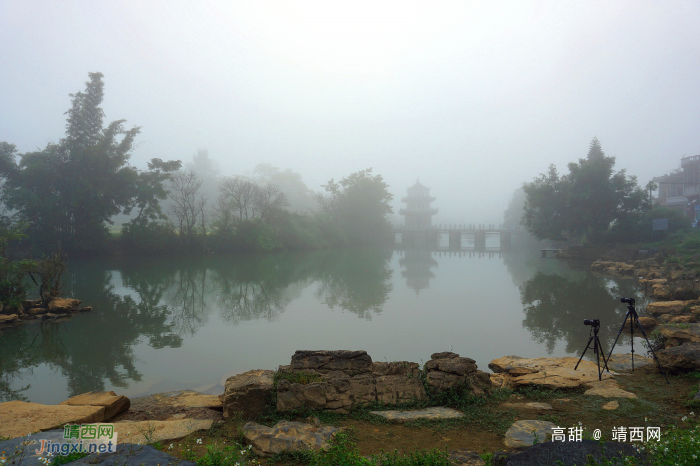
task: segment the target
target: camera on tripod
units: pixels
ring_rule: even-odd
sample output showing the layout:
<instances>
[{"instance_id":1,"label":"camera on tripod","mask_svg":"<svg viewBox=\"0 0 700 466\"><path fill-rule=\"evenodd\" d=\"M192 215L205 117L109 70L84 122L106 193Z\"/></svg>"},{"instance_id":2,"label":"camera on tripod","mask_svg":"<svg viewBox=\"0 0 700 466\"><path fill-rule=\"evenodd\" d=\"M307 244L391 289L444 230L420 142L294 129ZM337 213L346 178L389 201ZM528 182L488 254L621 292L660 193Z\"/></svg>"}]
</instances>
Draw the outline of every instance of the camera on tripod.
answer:
<instances>
[{"instance_id":1,"label":"camera on tripod","mask_svg":"<svg viewBox=\"0 0 700 466\"><path fill-rule=\"evenodd\" d=\"M584 325L587 325L595 327L593 328L599 327L600 323L600 320L598 319L589 320L591 319L585 319L584 321Z\"/></svg>"},{"instance_id":2,"label":"camera on tripod","mask_svg":"<svg viewBox=\"0 0 700 466\"><path fill-rule=\"evenodd\" d=\"M621 297L620 300L622 303L626 303L631 305L634 306L635 304L635 299L633 298L629 298Z\"/></svg>"}]
</instances>

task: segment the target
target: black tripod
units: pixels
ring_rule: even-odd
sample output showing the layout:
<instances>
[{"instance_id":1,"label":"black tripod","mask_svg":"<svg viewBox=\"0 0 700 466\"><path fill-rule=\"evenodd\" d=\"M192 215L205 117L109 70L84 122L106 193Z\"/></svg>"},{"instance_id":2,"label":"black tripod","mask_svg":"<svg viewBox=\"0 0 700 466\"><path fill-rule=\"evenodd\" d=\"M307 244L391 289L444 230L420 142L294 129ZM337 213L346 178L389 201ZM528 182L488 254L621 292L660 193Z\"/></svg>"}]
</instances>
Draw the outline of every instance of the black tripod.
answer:
<instances>
[{"instance_id":1,"label":"black tripod","mask_svg":"<svg viewBox=\"0 0 700 466\"><path fill-rule=\"evenodd\" d=\"M598 368L599 380L602 380L602 375L603 371L600 365L600 357L603 358L605 370L609 371L602 347L598 335L600 324L599 319L589 320L588 319L584 320L584 325L591 325L591 333L587 345L575 367L576 370L586 352L589 348L592 341L594 342L594 352L596 356Z\"/></svg>"},{"instance_id":2,"label":"black tripod","mask_svg":"<svg viewBox=\"0 0 700 466\"><path fill-rule=\"evenodd\" d=\"M620 335L623 330L628 318L630 319L631 337L632 370L634 370L634 328L635 324L638 326L647 343L649 346L649 350L652 354L660 370L669 385L670 383L658 359L655 354L643 328L640 323L635 307L635 298L627 298L621 297L621 303L628 303L628 310L624 320L609 354L608 359L610 359L611 354Z\"/></svg>"}]
</instances>

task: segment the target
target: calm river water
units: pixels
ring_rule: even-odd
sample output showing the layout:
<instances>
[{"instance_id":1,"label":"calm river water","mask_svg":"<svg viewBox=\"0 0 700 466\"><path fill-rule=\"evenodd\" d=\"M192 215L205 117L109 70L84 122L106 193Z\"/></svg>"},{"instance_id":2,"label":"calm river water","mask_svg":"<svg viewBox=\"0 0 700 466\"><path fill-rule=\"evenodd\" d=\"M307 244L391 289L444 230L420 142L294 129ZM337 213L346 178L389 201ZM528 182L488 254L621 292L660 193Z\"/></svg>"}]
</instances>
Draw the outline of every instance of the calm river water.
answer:
<instances>
[{"instance_id":1,"label":"calm river water","mask_svg":"<svg viewBox=\"0 0 700 466\"><path fill-rule=\"evenodd\" d=\"M186 388L221 394L224 377L252 369L274 369L288 363L295 350L328 349L366 350L374 360L426 362L434 352L453 351L476 360L479 368L488 372L489 361L508 354L529 357L580 355L588 341L589 329L582 319L601 319L600 338L608 352L626 312L618 296L638 296L636 281L598 277L586 270L585 265L539 258L539 250L514 250L508 253L463 253L459 255L428 251L339 250L265 255L243 255L156 259L143 257L73 260L69 268L68 293L95 309L61 322L31 323L0 331L0 401L23 399L40 403L56 404L71 396L91 390L112 390L131 397ZM629 352L629 337L621 337L614 353ZM635 338L635 346L641 354L645 350ZM641 316L645 298L639 299Z\"/></svg>"}]
</instances>

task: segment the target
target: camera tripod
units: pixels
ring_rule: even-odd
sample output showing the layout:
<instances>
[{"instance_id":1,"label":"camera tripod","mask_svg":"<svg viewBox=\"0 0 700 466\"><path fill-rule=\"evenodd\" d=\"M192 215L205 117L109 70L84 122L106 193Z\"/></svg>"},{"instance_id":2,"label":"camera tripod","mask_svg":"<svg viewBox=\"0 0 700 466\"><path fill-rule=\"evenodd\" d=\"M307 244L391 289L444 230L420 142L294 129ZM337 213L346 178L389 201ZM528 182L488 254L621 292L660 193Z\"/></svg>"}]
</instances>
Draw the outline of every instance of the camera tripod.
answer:
<instances>
[{"instance_id":1,"label":"camera tripod","mask_svg":"<svg viewBox=\"0 0 700 466\"><path fill-rule=\"evenodd\" d=\"M598 336L600 325L600 321L596 319L594 320L584 320L584 325L591 325L591 331L588 343L574 369L576 370L586 352L589 348L592 341L594 342L593 349L596 357L598 368L599 381L602 380L602 375L603 371L600 365L600 358L603 357L604 366L605 370L609 371L603 349Z\"/></svg>"},{"instance_id":2,"label":"camera tripod","mask_svg":"<svg viewBox=\"0 0 700 466\"><path fill-rule=\"evenodd\" d=\"M631 349L632 371L634 371L634 328L635 324L638 326L648 345L649 345L649 349L660 370L668 384L670 383L664 371L662 366L653 350L651 345L641 324L640 324L638 315L635 308L635 298L627 298L621 297L620 299L622 303L628 303L628 310L622 325L613 344L608 357L609 360L618 339L624 328L628 318L630 319L631 339Z\"/></svg>"}]
</instances>

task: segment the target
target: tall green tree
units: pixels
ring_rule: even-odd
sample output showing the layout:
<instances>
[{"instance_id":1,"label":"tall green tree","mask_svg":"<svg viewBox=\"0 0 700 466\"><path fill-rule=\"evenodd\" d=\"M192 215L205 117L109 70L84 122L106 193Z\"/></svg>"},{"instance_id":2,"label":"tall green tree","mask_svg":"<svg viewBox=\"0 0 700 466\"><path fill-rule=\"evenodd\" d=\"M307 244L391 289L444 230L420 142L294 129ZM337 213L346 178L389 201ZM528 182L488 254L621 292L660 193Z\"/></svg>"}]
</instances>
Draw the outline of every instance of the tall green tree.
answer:
<instances>
[{"instance_id":1,"label":"tall green tree","mask_svg":"<svg viewBox=\"0 0 700 466\"><path fill-rule=\"evenodd\" d=\"M388 186L383 180L381 175L372 176L372 169L370 168L352 174L338 182L331 179L324 187L327 194L318 196L318 200L324 212L332 218L346 233L350 243L369 243L384 239L385 235L390 231L391 227L387 216L393 212L390 202L394 197L388 190Z\"/></svg>"},{"instance_id":2,"label":"tall green tree","mask_svg":"<svg viewBox=\"0 0 700 466\"><path fill-rule=\"evenodd\" d=\"M649 200L644 190L638 186L636 176L627 176L624 169L614 173L615 158L605 155L597 138L591 141L587 157L568 164L569 174L559 176L555 166L551 165L547 173L524 185L526 199L522 222L533 235L540 239L560 240L575 237L585 236L590 239L609 229L614 222L624 221L628 216L638 214L650 209Z\"/></svg>"},{"instance_id":3,"label":"tall green tree","mask_svg":"<svg viewBox=\"0 0 700 466\"><path fill-rule=\"evenodd\" d=\"M103 74L90 72L85 90L71 95L72 107L67 111L66 134L57 144L48 144L44 150L22 154L18 165L7 154L7 146L0 147L0 171L6 178L2 196L9 207L17 210L20 217L29 224L31 237L47 245L61 243L65 249L88 251L98 249L107 238L110 218L123 210L126 214L136 207L147 217L159 217L158 199L164 197L162 183L170 171L179 168L179 161L163 162L154 158L149 165L151 172L147 175L128 164L140 127L125 128L125 120L117 120L103 128L104 112L100 106L104 97ZM139 216L137 222L143 222L145 218Z\"/></svg>"}]
</instances>

